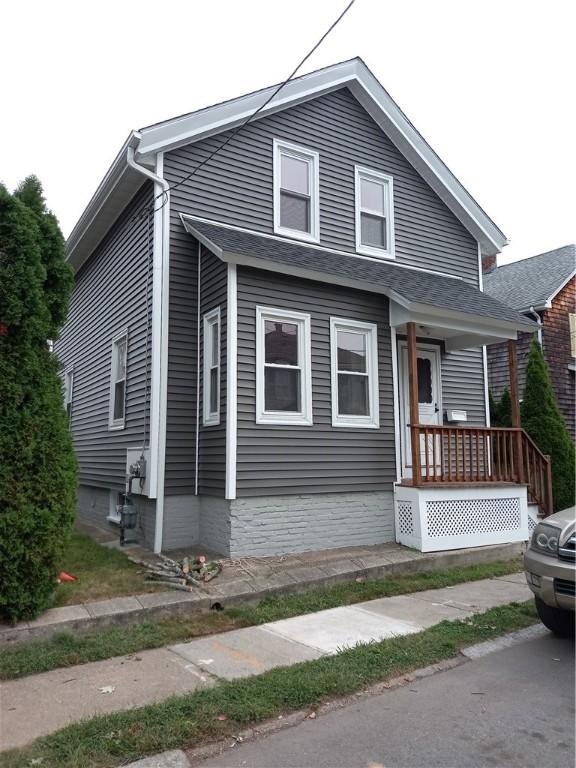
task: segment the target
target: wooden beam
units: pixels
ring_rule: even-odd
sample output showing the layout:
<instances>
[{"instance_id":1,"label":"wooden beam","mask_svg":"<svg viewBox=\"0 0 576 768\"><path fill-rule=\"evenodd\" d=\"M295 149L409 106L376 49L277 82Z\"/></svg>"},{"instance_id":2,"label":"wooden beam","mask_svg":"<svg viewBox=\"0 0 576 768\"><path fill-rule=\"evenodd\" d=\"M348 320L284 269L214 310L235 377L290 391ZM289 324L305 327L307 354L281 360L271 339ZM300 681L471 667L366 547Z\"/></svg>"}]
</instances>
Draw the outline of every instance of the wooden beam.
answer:
<instances>
[{"instance_id":1,"label":"wooden beam","mask_svg":"<svg viewBox=\"0 0 576 768\"><path fill-rule=\"evenodd\" d=\"M512 427L518 430L515 437L515 447L514 454L516 465L516 475L519 483L524 482L523 444L520 419L520 409L518 385L518 376L517 345L515 340L508 340L508 347L509 372L510 388L511 410L511 419Z\"/></svg>"},{"instance_id":2,"label":"wooden beam","mask_svg":"<svg viewBox=\"0 0 576 768\"><path fill-rule=\"evenodd\" d=\"M409 413L411 429L411 445L412 467L413 484L418 485L421 481L420 433L418 428L419 420L418 387L417 356L416 343L416 326L414 322L409 322L406 324L407 332L407 349L409 376Z\"/></svg>"}]
</instances>

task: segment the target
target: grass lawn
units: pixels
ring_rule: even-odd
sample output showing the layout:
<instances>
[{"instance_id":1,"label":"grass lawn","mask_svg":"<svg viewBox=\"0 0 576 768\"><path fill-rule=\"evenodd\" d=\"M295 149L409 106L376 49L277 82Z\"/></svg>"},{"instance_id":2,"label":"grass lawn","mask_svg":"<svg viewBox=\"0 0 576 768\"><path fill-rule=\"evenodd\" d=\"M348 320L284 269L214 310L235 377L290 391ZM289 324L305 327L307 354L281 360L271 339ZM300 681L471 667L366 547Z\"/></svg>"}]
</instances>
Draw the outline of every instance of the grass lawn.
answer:
<instances>
[{"instance_id":1,"label":"grass lawn","mask_svg":"<svg viewBox=\"0 0 576 768\"><path fill-rule=\"evenodd\" d=\"M520 570L520 560L482 564L359 582L353 581L300 594L265 598L258 605L226 609L227 610L106 629L86 635L61 634L52 638L0 651L0 679L12 679L55 669L132 653L188 640L201 636L264 623L322 610L378 598L449 586L460 583L509 574Z\"/></svg>"},{"instance_id":2,"label":"grass lawn","mask_svg":"<svg viewBox=\"0 0 576 768\"><path fill-rule=\"evenodd\" d=\"M460 621L444 622L420 633L355 647L333 656L274 670L251 678L217 684L214 688L176 697L138 709L101 716L69 726L37 741L29 747L0 754L1 768L22 768L39 763L44 768L110 768L169 749L190 748L231 735L264 720L304 708L314 709L327 699L351 694L376 683L458 655L461 648L528 626L536 621L534 606L532 602L499 607Z\"/></svg>"},{"instance_id":3,"label":"grass lawn","mask_svg":"<svg viewBox=\"0 0 576 768\"><path fill-rule=\"evenodd\" d=\"M150 585L145 582L140 567L133 563L121 552L103 546L84 534L74 531L69 544L60 564L60 569L77 577L78 581L63 583L58 585L53 606L60 606L120 596L130 595L152 591Z\"/></svg>"}]
</instances>

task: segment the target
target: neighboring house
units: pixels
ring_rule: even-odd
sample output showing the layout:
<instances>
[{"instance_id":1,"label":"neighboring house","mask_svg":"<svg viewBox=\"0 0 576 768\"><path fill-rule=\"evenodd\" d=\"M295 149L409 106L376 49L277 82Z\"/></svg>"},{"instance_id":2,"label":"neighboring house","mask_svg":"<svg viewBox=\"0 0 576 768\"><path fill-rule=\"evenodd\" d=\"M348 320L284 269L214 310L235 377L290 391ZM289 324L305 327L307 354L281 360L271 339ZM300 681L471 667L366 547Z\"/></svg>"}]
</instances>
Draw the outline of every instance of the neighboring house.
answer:
<instances>
[{"instance_id":1,"label":"neighboring house","mask_svg":"<svg viewBox=\"0 0 576 768\"><path fill-rule=\"evenodd\" d=\"M576 439L575 405L576 343L576 246L573 244L496 268L495 259L485 260L484 269L484 290L495 298L513 307L526 316L537 320L540 326L538 334L562 415L573 438ZM493 344L488 349L489 386L494 395L499 397L508 385L506 347L502 344ZM518 341L518 371L520 395L524 390L527 360L532 334L520 333Z\"/></svg>"},{"instance_id":2,"label":"neighboring house","mask_svg":"<svg viewBox=\"0 0 576 768\"><path fill-rule=\"evenodd\" d=\"M131 483L145 541L158 550L198 545L233 557L396 541L429 550L526 539L528 515L522 465L511 460L521 433L500 434L500 454L493 451L498 433L488 430L486 365L482 347L536 328L534 323L482 291L481 257L499 253L507 239L432 150L359 58L290 81L251 124L232 134L274 91L269 88L131 133L68 240L68 257L77 274L67 325L55 347L67 376L67 405L79 463L81 517L101 525L116 521L127 467L143 453L147 476Z\"/></svg>"}]
</instances>

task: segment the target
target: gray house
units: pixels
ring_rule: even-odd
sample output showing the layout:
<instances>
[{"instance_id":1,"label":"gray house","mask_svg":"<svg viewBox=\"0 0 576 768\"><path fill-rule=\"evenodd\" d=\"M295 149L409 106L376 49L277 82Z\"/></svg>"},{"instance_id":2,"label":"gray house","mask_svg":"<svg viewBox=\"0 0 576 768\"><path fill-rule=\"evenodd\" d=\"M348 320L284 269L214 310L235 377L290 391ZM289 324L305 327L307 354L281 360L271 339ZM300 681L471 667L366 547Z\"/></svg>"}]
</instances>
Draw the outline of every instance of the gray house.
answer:
<instances>
[{"instance_id":1,"label":"gray house","mask_svg":"<svg viewBox=\"0 0 576 768\"><path fill-rule=\"evenodd\" d=\"M522 431L489 429L485 345L507 341L513 376L517 331L533 332L536 324L482 291L482 256L495 256L507 242L503 234L446 167L359 58L292 80L249 124L234 132L274 91L269 88L131 133L69 238L67 255L77 274L68 322L55 348L63 366L71 428L80 465L79 513L99 525L115 525L128 466L144 456L143 477L131 481L143 539L157 551L197 545L228 555L265 554L394 541L429 550L526 539L530 503L547 510L546 486L529 479L530 461L545 473L544 457L527 458Z\"/></svg>"}]
</instances>

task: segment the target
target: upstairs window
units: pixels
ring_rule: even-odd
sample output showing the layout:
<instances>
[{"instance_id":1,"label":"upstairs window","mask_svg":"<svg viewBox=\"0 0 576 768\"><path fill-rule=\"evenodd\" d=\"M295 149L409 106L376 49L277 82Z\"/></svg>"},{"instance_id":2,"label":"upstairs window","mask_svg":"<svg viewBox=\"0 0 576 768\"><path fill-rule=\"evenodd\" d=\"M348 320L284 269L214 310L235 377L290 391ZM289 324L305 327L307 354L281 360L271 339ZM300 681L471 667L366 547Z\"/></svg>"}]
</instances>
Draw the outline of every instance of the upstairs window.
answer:
<instances>
[{"instance_id":1,"label":"upstairs window","mask_svg":"<svg viewBox=\"0 0 576 768\"><path fill-rule=\"evenodd\" d=\"M204 315L203 358L203 422L205 426L220 424L220 307L219 307Z\"/></svg>"},{"instance_id":2,"label":"upstairs window","mask_svg":"<svg viewBox=\"0 0 576 768\"><path fill-rule=\"evenodd\" d=\"M257 307L257 324L256 423L291 424L312 425L311 366L310 333L310 316L301 313Z\"/></svg>"},{"instance_id":3,"label":"upstairs window","mask_svg":"<svg viewBox=\"0 0 576 768\"><path fill-rule=\"evenodd\" d=\"M274 229L276 233L288 235L295 238L317 242L319 238L319 185L318 181L319 155L314 151L275 140L274 145Z\"/></svg>"},{"instance_id":4,"label":"upstairs window","mask_svg":"<svg viewBox=\"0 0 576 768\"><path fill-rule=\"evenodd\" d=\"M371 170L356 166L355 202L356 212L356 248L359 253L389 258L394 258L393 198L393 177Z\"/></svg>"},{"instance_id":5,"label":"upstairs window","mask_svg":"<svg viewBox=\"0 0 576 768\"><path fill-rule=\"evenodd\" d=\"M378 393L377 334L377 325L336 318L331 318L330 324L331 338L332 408L332 426L376 428L379 426Z\"/></svg>"},{"instance_id":6,"label":"upstairs window","mask_svg":"<svg viewBox=\"0 0 576 768\"><path fill-rule=\"evenodd\" d=\"M126 331L114 337L112 344L111 385L110 393L109 426L110 429L123 429L125 425L125 409L126 389L127 367L127 347L128 335Z\"/></svg>"},{"instance_id":7,"label":"upstairs window","mask_svg":"<svg viewBox=\"0 0 576 768\"><path fill-rule=\"evenodd\" d=\"M73 392L73 388L74 374L73 369L70 369L64 372L64 401L69 425L70 424L72 412Z\"/></svg>"},{"instance_id":8,"label":"upstairs window","mask_svg":"<svg viewBox=\"0 0 576 768\"><path fill-rule=\"evenodd\" d=\"M576 314L570 313L569 316L570 337L571 351L571 356L576 358Z\"/></svg>"}]
</instances>

